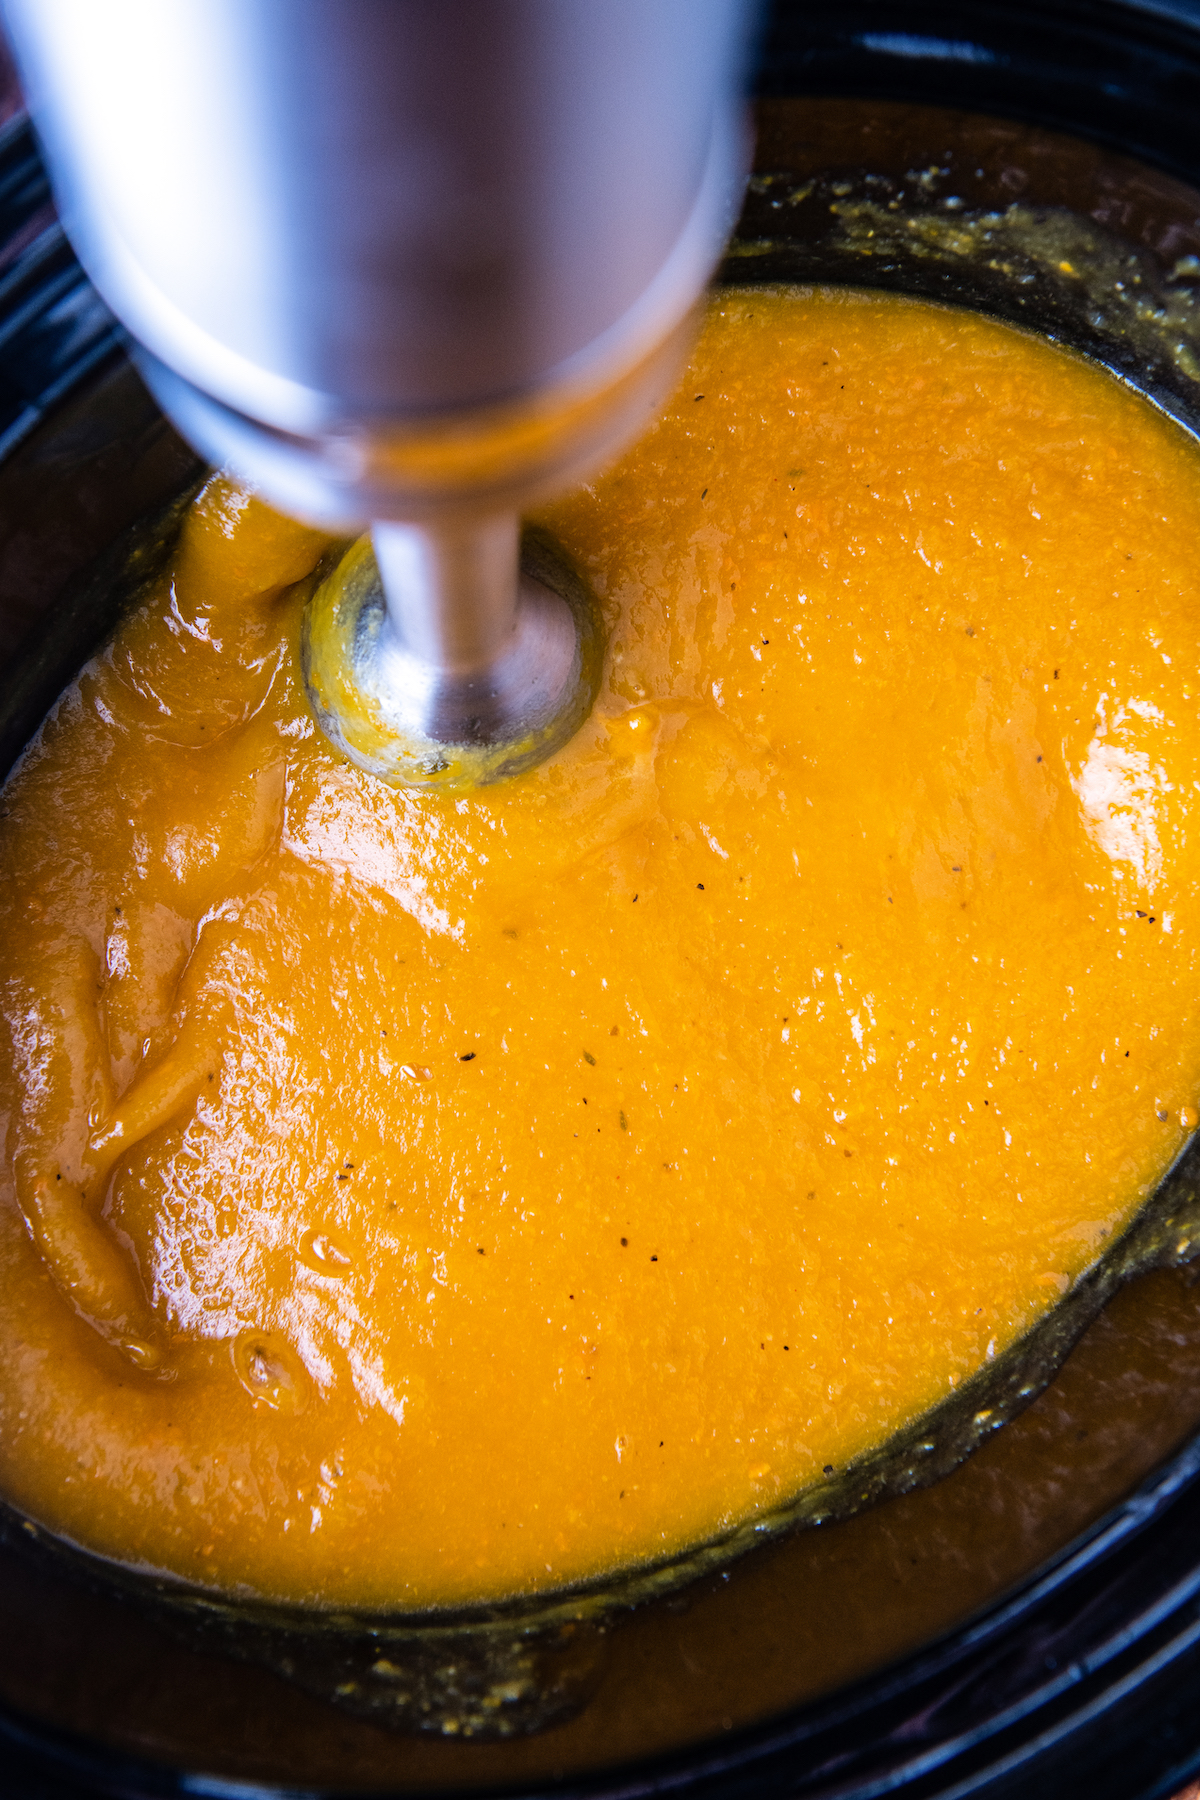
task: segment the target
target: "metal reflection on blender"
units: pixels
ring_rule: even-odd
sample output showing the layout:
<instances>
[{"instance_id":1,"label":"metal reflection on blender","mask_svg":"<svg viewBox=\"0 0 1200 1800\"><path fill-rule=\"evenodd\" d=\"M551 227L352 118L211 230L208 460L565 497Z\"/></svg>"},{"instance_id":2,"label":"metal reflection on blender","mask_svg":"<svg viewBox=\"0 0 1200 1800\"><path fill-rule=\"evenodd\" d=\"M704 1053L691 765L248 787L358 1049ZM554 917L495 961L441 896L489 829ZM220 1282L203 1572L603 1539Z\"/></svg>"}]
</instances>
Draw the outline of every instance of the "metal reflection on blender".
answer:
<instances>
[{"instance_id":1,"label":"metal reflection on blender","mask_svg":"<svg viewBox=\"0 0 1200 1800\"><path fill-rule=\"evenodd\" d=\"M642 429L670 388L690 342L696 305L734 220L750 152L739 84L756 8L745 0L333 0L110 0L3 0L3 11L52 171L64 221L97 287L138 340L138 362L153 392L189 439L285 510L352 534L370 528L329 578L308 619L304 655L313 707L328 736L357 763L404 785L469 787L528 768L560 746L590 710L600 667L600 624L578 576L544 543L521 548L521 510L587 476Z\"/></svg>"}]
</instances>

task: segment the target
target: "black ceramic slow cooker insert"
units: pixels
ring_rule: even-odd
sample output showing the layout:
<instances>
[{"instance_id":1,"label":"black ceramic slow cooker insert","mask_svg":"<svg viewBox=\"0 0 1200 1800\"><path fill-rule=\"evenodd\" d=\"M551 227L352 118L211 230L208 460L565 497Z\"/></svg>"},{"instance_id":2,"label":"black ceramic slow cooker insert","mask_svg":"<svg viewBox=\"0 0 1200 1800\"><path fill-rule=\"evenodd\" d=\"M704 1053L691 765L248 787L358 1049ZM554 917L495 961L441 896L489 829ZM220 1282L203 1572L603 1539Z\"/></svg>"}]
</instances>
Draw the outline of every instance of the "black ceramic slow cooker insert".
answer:
<instances>
[{"instance_id":1,"label":"black ceramic slow cooker insert","mask_svg":"<svg viewBox=\"0 0 1200 1800\"><path fill-rule=\"evenodd\" d=\"M345 1704L229 1619L168 1616L153 1598L55 1550L13 1516L0 1526L0 1789L15 1796L501 1793L618 1796L1088 1796L1090 1800L1165 1800L1200 1769L1200 1290L1190 1268L1200 1191L1190 1150L1168 1180L1160 1215L1181 1228L1155 1239L1159 1268L1118 1291L1046 1390L942 1482L885 1498L855 1517L788 1534L608 1621L546 1667L564 1687L556 1725L503 1737L456 1732L444 1708L424 1730L369 1703ZM762 44L758 169L722 280L848 281L975 307L1073 345L1132 381L1190 430L1200 430L1200 388L1188 357L1200 348L1200 2L910 5L854 0L842 6L777 5ZM0 139L0 477L0 754L6 768L159 555L199 468L151 403L52 221L29 129L16 118ZM1088 280L1067 284L1047 252L1066 232ZM1032 1364L1010 1410L1031 1400L1049 1371Z\"/></svg>"}]
</instances>

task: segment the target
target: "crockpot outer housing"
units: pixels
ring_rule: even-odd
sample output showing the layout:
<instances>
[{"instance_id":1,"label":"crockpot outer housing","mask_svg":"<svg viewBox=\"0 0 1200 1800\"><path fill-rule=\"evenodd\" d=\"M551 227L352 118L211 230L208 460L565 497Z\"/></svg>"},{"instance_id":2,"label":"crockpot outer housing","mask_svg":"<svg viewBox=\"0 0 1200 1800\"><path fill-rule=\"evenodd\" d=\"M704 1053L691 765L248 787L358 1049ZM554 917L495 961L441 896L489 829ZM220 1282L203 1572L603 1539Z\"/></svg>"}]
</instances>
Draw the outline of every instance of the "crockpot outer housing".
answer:
<instances>
[{"instance_id":1,"label":"crockpot outer housing","mask_svg":"<svg viewBox=\"0 0 1200 1800\"><path fill-rule=\"evenodd\" d=\"M1078 133L1195 183L1200 172L1200 91L1197 87L1200 0L928 0L846 0L846 4L803 4L803 0L775 0L764 46L757 87L762 95L817 94L927 102L1030 121Z\"/></svg>"},{"instance_id":2,"label":"crockpot outer housing","mask_svg":"<svg viewBox=\"0 0 1200 1800\"><path fill-rule=\"evenodd\" d=\"M895 1791L911 1796L1086 1796L1091 1800L1164 1800L1200 1769L1200 1441L1194 1442L1023 1590L925 1652L793 1715L640 1765L552 1784L560 1796L789 1795L858 1800ZM127 524L188 488L197 470L115 349L121 338L50 225L0 265L0 630L8 679L0 704L0 751L7 767L80 659L112 626L95 596L106 591L104 553ZM1036 4L929 4L852 0L843 5L777 4L765 40L759 88L766 95L812 94L925 102L1033 121L1086 136L1200 186L1200 0L1060 0ZM0 1713L0 1792L15 1796L266 1795L281 1789L143 1765L8 1713ZM0 134L0 229L26 232L46 199L24 126Z\"/></svg>"}]
</instances>

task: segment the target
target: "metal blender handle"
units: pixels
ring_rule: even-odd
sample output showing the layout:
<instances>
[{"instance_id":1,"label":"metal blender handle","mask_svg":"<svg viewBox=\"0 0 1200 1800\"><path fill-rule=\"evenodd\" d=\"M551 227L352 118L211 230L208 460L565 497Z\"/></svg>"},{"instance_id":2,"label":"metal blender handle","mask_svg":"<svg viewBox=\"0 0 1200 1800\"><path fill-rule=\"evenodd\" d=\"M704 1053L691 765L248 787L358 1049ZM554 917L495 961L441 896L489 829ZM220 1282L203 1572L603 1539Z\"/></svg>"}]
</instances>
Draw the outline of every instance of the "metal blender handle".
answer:
<instances>
[{"instance_id":1,"label":"metal blender handle","mask_svg":"<svg viewBox=\"0 0 1200 1800\"><path fill-rule=\"evenodd\" d=\"M753 10L745 0L284 0L4 0L2 5L68 229L96 286L138 339L145 379L187 436L214 461L230 465L283 508L338 528L379 522L405 530L378 534L392 647L425 668L441 697L423 721L433 738L457 731L451 663L474 670L470 716L519 619L515 517L524 506L588 473L646 423L679 368L691 314L733 220L749 150L739 88Z\"/></svg>"}]
</instances>

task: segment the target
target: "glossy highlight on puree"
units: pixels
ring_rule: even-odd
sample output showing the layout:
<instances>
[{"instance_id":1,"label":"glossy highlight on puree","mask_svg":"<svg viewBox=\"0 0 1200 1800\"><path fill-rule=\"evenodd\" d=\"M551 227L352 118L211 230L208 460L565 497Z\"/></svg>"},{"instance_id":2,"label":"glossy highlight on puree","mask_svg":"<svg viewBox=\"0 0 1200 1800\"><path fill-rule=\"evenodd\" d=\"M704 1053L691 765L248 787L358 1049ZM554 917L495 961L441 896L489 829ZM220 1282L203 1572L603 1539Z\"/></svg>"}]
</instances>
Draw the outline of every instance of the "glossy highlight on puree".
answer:
<instances>
[{"instance_id":1,"label":"glossy highlight on puree","mask_svg":"<svg viewBox=\"0 0 1200 1800\"><path fill-rule=\"evenodd\" d=\"M1200 853L1188 820L1200 780L1195 651L1200 602L1200 459L1186 434L1113 378L1069 353L981 317L880 294L762 288L719 295L682 389L646 439L611 472L542 517L599 596L608 629L607 673L593 716L555 760L504 786L452 801L391 789L341 761L312 725L296 661L301 611L326 543L214 478L190 511L169 567L55 708L3 791L0 1082L8 1144L0 1209L0 1492L31 1517L96 1551L217 1587L327 1605L426 1607L551 1588L682 1549L823 1479L933 1406L1043 1316L1131 1219L1195 1124Z\"/></svg>"}]
</instances>

